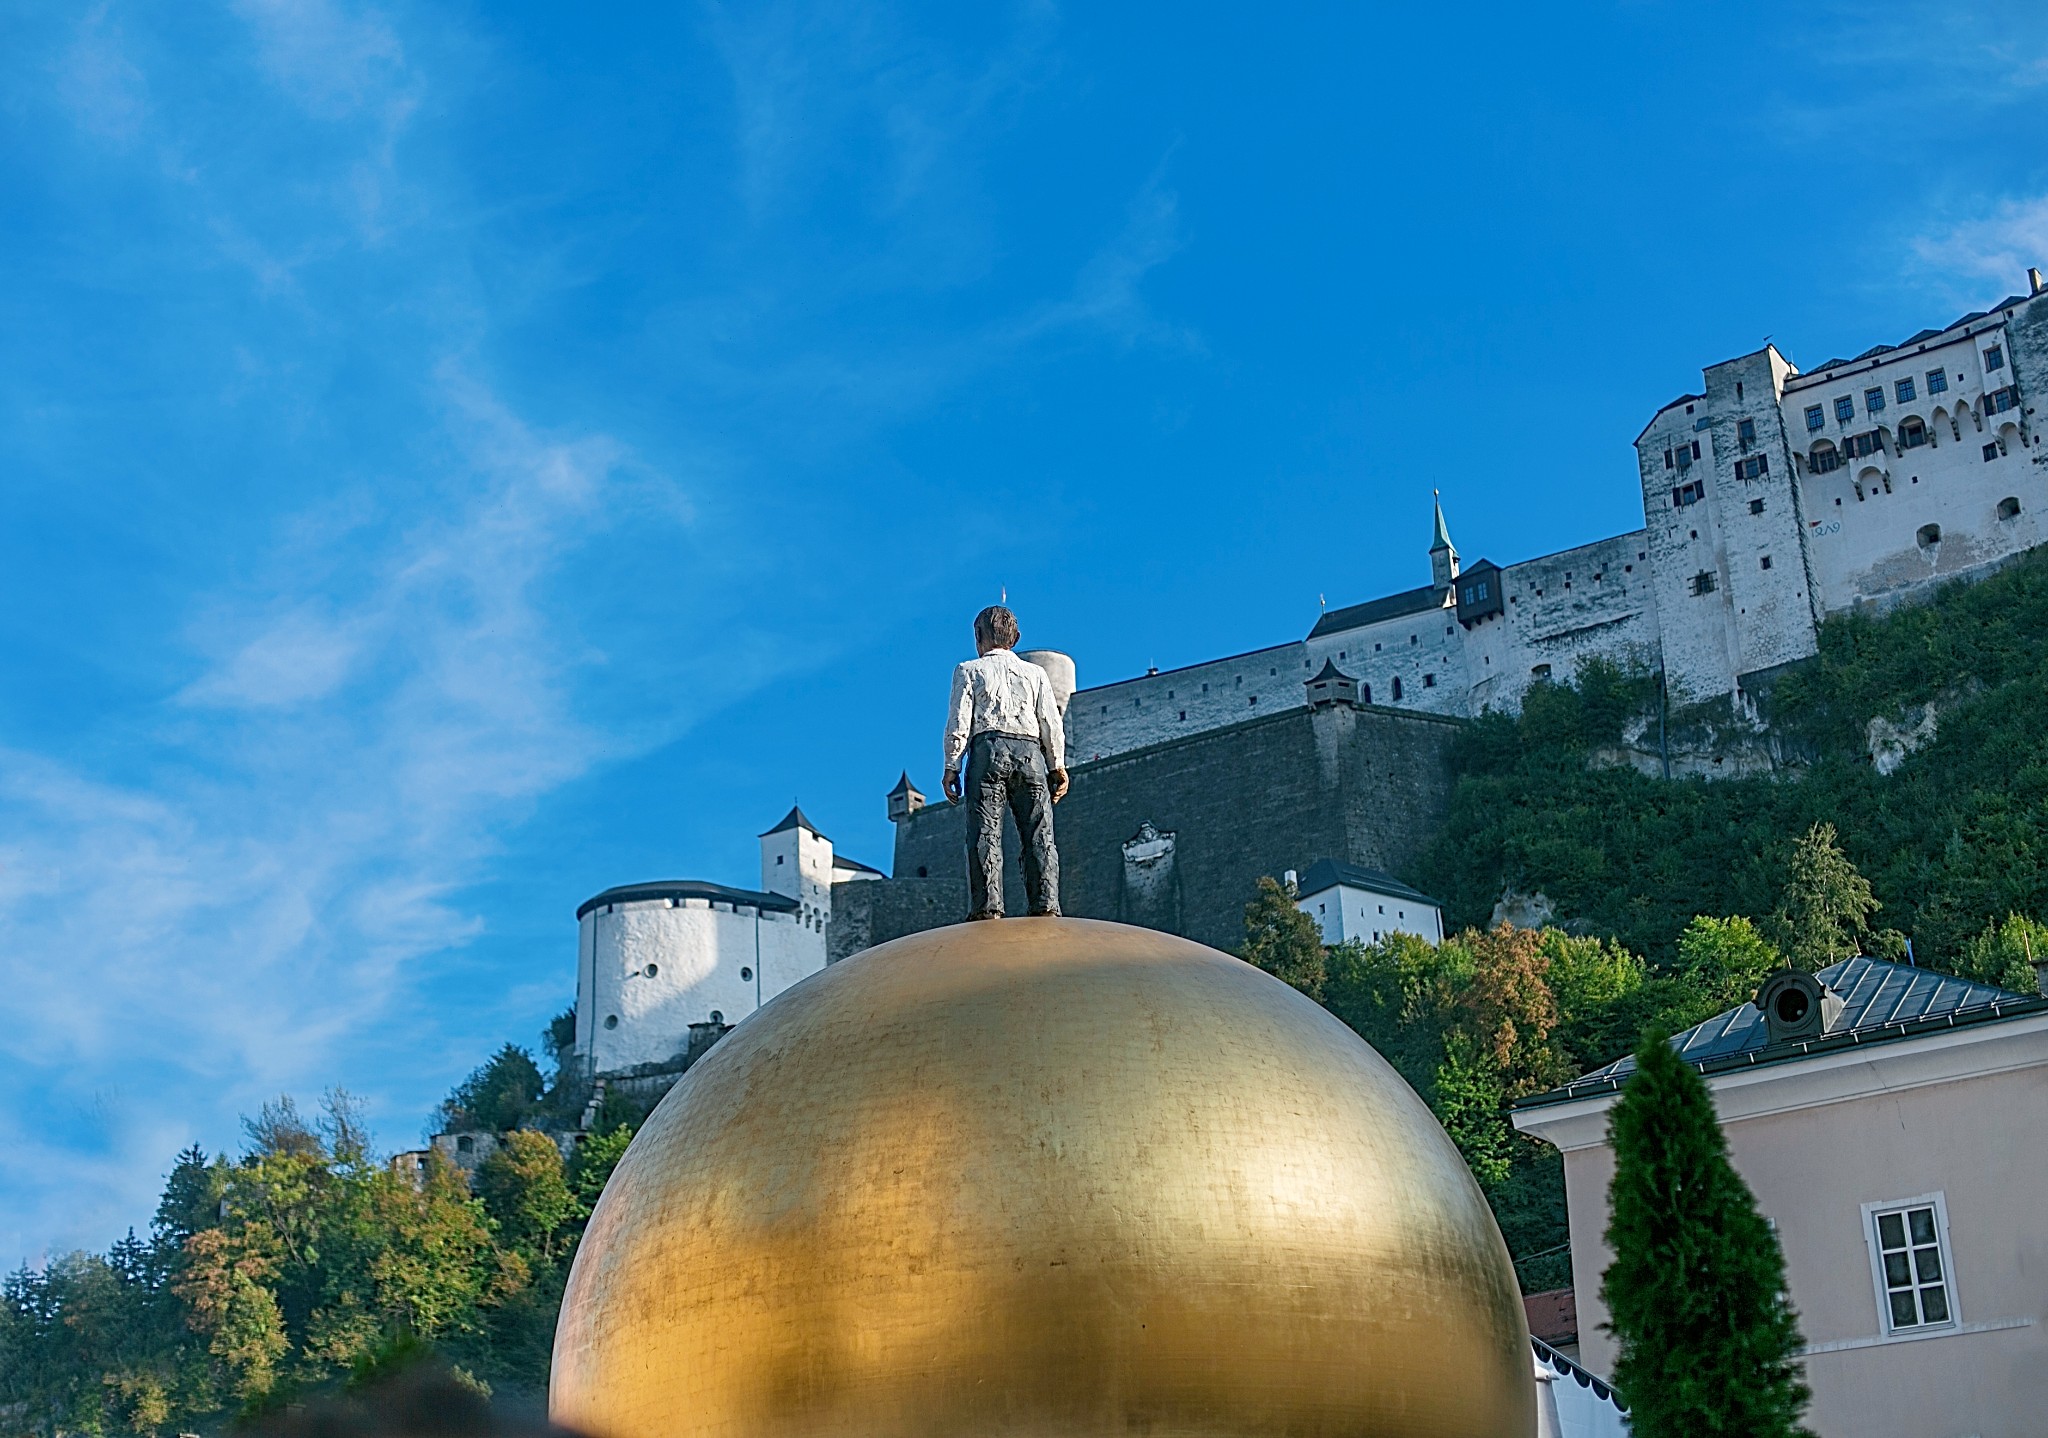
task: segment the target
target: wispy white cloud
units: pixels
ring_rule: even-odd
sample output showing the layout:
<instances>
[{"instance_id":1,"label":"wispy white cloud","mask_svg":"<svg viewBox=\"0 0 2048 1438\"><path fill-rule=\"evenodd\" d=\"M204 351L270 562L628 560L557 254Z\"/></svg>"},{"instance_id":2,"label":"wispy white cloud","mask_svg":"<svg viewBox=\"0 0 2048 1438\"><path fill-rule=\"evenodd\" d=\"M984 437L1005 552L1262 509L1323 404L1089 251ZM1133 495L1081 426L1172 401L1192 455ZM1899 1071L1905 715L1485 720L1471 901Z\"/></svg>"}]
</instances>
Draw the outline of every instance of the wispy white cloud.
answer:
<instances>
[{"instance_id":1,"label":"wispy white cloud","mask_svg":"<svg viewBox=\"0 0 2048 1438\"><path fill-rule=\"evenodd\" d=\"M55 67L56 88L81 127L107 141L125 143L137 136L149 110L147 85L140 67L129 57L120 26L109 18L109 4L102 3L86 10L79 18L71 41Z\"/></svg>"},{"instance_id":2,"label":"wispy white cloud","mask_svg":"<svg viewBox=\"0 0 2048 1438\"><path fill-rule=\"evenodd\" d=\"M570 679L588 655L558 631L537 590L641 483L621 446L602 436L543 436L452 363L437 376L468 497L368 553L354 547L340 594L316 577L317 597L288 582L274 595L213 620L217 632L236 635L180 695L183 706L233 709L234 722L196 732L173 723L147 741L159 761L135 783L112 783L32 753L0 752L0 977L11 997L0 1053L23 1073L145 1075L155 1095L113 1094L112 1143L157 1141L148 1172L163 1164L162 1131L219 1128L221 1106L248 1108L276 1090L322 1088L345 1068L341 1047L381 1024L413 1024L422 957L460 946L480 923L450 895L479 877L499 827L537 797L620 751L620 741L577 714ZM75 1167L50 1169L45 1231L79 1232L80 1207L133 1205L139 1179L84 1194Z\"/></svg>"},{"instance_id":3,"label":"wispy white cloud","mask_svg":"<svg viewBox=\"0 0 2048 1438\"><path fill-rule=\"evenodd\" d=\"M371 6L349 6L333 0L234 0L233 9L250 27L264 71L278 87L317 117L332 119L351 117L367 108L381 111L393 104L409 81L404 48L387 18Z\"/></svg>"},{"instance_id":4,"label":"wispy white cloud","mask_svg":"<svg viewBox=\"0 0 2048 1438\"><path fill-rule=\"evenodd\" d=\"M1170 151L1129 201L1122 231L1083 265L1070 296L1031 315L1014 333L1018 341L1064 331L1103 332L1125 343L1155 343L1199 353L1204 349L1199 335L1189 327L1161 319L1145 301L1140 286L1148 274L1177 255L1184 244L1177 195L1165 183Z\"/></svg>"},{"instance_id":5,"label":"wispy white cloud","mask_svg":"<svg viewBox=\"0 0 2048 1438\"><path fill-rule=\"evenodd\" d=\"M1950 279L1986 280L2011 288L2022 284L2028 267L2048 267L2048 195L2000 201L1987 213L1963 220L1914 240L1914 252L1921 265L1932 274Z\"/></svg>"},{"instance_id":6,"label":"wispy white cloud","mask_svg":"<svg viewBox=\"0 0 2048 1438\"><path fill-rule=\"evenodd\" d=\"M122 175L173 216L165 260L247 292L219 344L226 424L257 410L319 437L294 453L296 498L241 526L201 584L173 595L153 697L95 716L90 743L0 741L0 977L11 1019L0 1031L0 1153L0 1262L49 1242L99 1242L148 1213L150 1193L177 1146L233 1132L233 1116L284 1089L361 1088L403 1126L430 1102L450 1046L528 1018L544 980L502 973L443 1009L422 999L487 923L470 894L535 805L587 774L671 741L702 715L830 648L810 617L767 619L751 600L770 585L785 603L803 557L836 545L778 522L774 496L715 424L675 419L651 446L623 425L541 418L548 397L493 370L492 313L520 303L477 277L519 271L519 257L481 255L458 166L433 167L422 99L437 85L411 27L343 0L234 0L249 41L196 80L98 10L67 31L72 59L52 77L80 130L119 151ZM830 303L817 288L870 298L972 283L996 249L976 228L976 137L1045 65L1050 11L1029 9L985 64L957 62L850 8L824 8L825 36L779 10L754 26L715 15L741 94L742 169L757 224L846 154L832 127L851 116L873 158L871 253L746 270L676 323L672 368L703 416L760 407L751 431L784 442L770 409L822 431L880 427L989 371L1076 338L1199 348L1198 339L1148 306L1144 283L1185 241L1163 161L1058 298L898 331L718 338ZM354 421L397 438L330 455L321 446ZM375 386L351 395L329 379L344 361L374 375ZM660 613L633 586L634 565L661 572Z\"/></svg>"}]
</instances>

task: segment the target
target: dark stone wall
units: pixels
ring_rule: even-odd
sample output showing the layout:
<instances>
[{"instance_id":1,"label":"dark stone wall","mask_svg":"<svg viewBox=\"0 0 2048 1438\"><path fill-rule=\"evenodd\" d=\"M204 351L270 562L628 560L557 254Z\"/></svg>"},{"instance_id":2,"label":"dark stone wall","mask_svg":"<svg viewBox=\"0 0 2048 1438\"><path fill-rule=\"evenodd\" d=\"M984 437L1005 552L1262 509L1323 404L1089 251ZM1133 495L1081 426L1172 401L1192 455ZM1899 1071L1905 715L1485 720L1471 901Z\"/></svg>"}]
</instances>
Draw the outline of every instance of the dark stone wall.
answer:
<instances>
[{"instance_id":1,"label":"dark stone wall","mask_svg":"<svg viewBox=\"0 0 2048 1438\"><path fill-rule=\"evenodd\" d=\"M1062 866L1062 906L1068 914L1146 924L1227 949L1241 943L1243 911L1258 877L1305 869L1325 856L1405 876L1442 822L1451 788L1447 754L1464 721L1392 709L1341 705L1291 710L1073 767L1071 794L1054 812ZM940 800L897 824L894 879L835 887L833 929L838 931L840 898L851 889L891 890L910 883L936 923L964 918L964 808ZM1006 825L1008 911L1025 912L1013 831ZM879 892L863 901L908 920ZM915 930L892 925L887 938ZM884 940L878 923L867 942ZM1158 837L1140 834L1148 821Z\"/></svg>"},{"instance_id":2,"label":"dark stone wall","mask_svg":"<svg viewBox=\"0 0 2048 1438\"><path fill-rule=\"evenodd\" d=\"M869 947L909 934L961 921L967 902L964 868L958 865L949 877L857 880L840 882L832 887L832 917L827 929L827 963L836 962Z\"/></svg>"}]
</instances>

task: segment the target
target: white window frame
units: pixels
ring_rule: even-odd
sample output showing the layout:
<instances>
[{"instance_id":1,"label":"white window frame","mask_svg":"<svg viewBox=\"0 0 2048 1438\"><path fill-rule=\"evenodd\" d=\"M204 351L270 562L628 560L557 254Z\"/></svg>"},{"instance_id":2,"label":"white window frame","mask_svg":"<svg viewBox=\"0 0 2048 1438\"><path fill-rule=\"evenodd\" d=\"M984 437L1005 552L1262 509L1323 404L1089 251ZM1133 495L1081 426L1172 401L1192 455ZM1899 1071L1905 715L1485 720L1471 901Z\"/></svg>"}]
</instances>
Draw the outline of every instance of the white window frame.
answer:
<instances>
[{"instance_id":1,"label":"white window frame","mask_svg":"<svg viewBox=\"0 0 2048 1438\"><path fill-rule=\"evenodd\" d=\"M1961 1305L1944 1192L1938 1191L1918 1196L1863 1204L1861 1208L1862 1229L1870 1266L1874 1301L1882 1333L1888 1338L1907 1338L1953 1333L1962 1327ZM1935 1214L1937 1243L1943 1267L1943 1281L1950 1309L1946 1321L1897 1327L1893 1326L1876 1219L1880 1214L1903 1211L1918 1207L1933 1207Z\"/></svg>"}]
</instances>

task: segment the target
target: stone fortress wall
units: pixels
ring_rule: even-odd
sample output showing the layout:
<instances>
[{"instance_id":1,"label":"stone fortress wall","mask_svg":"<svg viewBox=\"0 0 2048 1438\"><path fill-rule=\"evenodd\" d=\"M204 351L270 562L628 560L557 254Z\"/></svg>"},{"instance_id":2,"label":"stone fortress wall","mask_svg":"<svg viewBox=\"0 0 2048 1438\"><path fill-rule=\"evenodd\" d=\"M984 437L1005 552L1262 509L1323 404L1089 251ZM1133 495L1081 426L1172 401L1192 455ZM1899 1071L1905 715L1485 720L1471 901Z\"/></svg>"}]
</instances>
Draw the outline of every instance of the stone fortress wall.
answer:
<instances>
[{"instance_id":1,"label":"stone fortress wall","mask_svg":"<svg viewBox=\"0 0 2048 1438\"><path fill-rule=\"evenodd\" d=\"M1055 811L1065 913L1155 927L1228 950L1242 944L1244 909L1259 877L1305 870L1324 857L1396 873L1407 871L1441 823L1449 798L1449 748L1461 727L1455 720L1349 703L1296 704L1284 709L1104 758L1070 764L1071 792ZM904 882L953 897L945 923L964 916L966 807L942 801L913 809L897 821L893 880L867 887L878 896ZM1006 911L1026 912L1013 832L1006 825ZM862 937L872 944L913 930L875 924Z\"/></svg>"}]
</instances>

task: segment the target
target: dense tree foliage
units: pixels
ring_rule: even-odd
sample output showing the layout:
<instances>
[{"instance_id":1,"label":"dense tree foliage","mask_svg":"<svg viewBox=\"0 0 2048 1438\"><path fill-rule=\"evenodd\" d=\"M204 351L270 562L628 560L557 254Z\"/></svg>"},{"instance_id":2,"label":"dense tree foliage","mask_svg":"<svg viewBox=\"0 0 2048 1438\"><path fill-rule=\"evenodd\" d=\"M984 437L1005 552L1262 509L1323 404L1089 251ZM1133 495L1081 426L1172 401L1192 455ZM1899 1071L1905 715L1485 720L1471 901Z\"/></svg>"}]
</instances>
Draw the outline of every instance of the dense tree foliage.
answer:
<instances>
[{"instance_id":1,"label":"dense tree foliage","mask_svg":"<svg viewBox=\"0 0 2048 1438\"><path fill-rule=\"evenodd\" d=\"M1295 890L1268 876L1258 879L1254 897L1245 910L1246 939L1239 956L1312 998L1321 998L1326 968L1325 948L1315 921L1297 907Z\"/></svg>"},{"instance_id":2,"label":"dense tree foliage","mask_svg":"<svg viewBox=\"0 0 2048 1438\"><path fill-rule=\"evenodd\" d=\"M630 1105L613 1105L614 1126L586 1137L566 1164L555 1138L531 1128L508 1127L472 1184L437 1153L403 1168L376 1157L352 1100L335 1092L310 1120L289 1097L267 1104L245 1124L247 1149L232 1161L188 1148L169 1172L149 1237L128 1236L104 1255L73 1254L0 1283L0 1435L213 1432L234 1417L259 1415L306 1394L367 1382L436 1353L463 1383L538 1394L545 1384L555 1315L581 1226L632 1134ZM451 1094L443 1113L528 1118L550 1112L552 1093L527 1081L531 1060L510 1045Z\"/></svg>"},{"instance_id":3,"label":"dense tree foliage","mask_svg":"<svg viewBox=\"0 0 2048 1438\"><path fill-rule=\"evenodd\" d=\"M1614 1257L1600 1288L1620 1350L1613 1379L1630 1400L1630 1430L1641 1438L1796 1438L1808 1395L1795 1356L1802 1343L1787 1294L1783 1260L1776 1234L1733 1167L1706 1083L1671 1049L1662 1032L1652 1031L1636 1054L1638 1067L1611 1115L1615 1165L1606 1238Z\"/></svg>"},{"instance_id":4,"label":"dense tree foliage","mask_svg":"<svg viewBox=\"0 0 2048 1438\"><path fill-rule=\"evenodd\" d=\"M1748 739L1802 762L1791 777L1660 780L1615 761L1625 739L1654 752L1659 702L1654 678L1591 667L1576 685L1537 685L1518 716L1490 715L1474 723L1458 748L1451 816L1416 877L1446 902L1453 923L1485 924L1505 888L1548 896L1560 917L1662 962L1692 916L1746 914L1763 921L1777 912L1796 845L1818 824L1830 823L1898 938L1872 934L1869 952L1901 955L1908 936L1920 963L1952 964L1992 918L2048 913L2048 656L2048 553L2036 553L1981 583L1951 587L1927 603L1878 618L1842 614L1823 624L1818 657L1781 677L1763 705L1769 732ZM1903 723L1934 707L1935 737L1887 775L1871 762L1870 722ZM1721 703L1672 712L1672 731L1697 738L1710 723L1726 738L1739 730Z\"/></svg>"}]
</instances>

